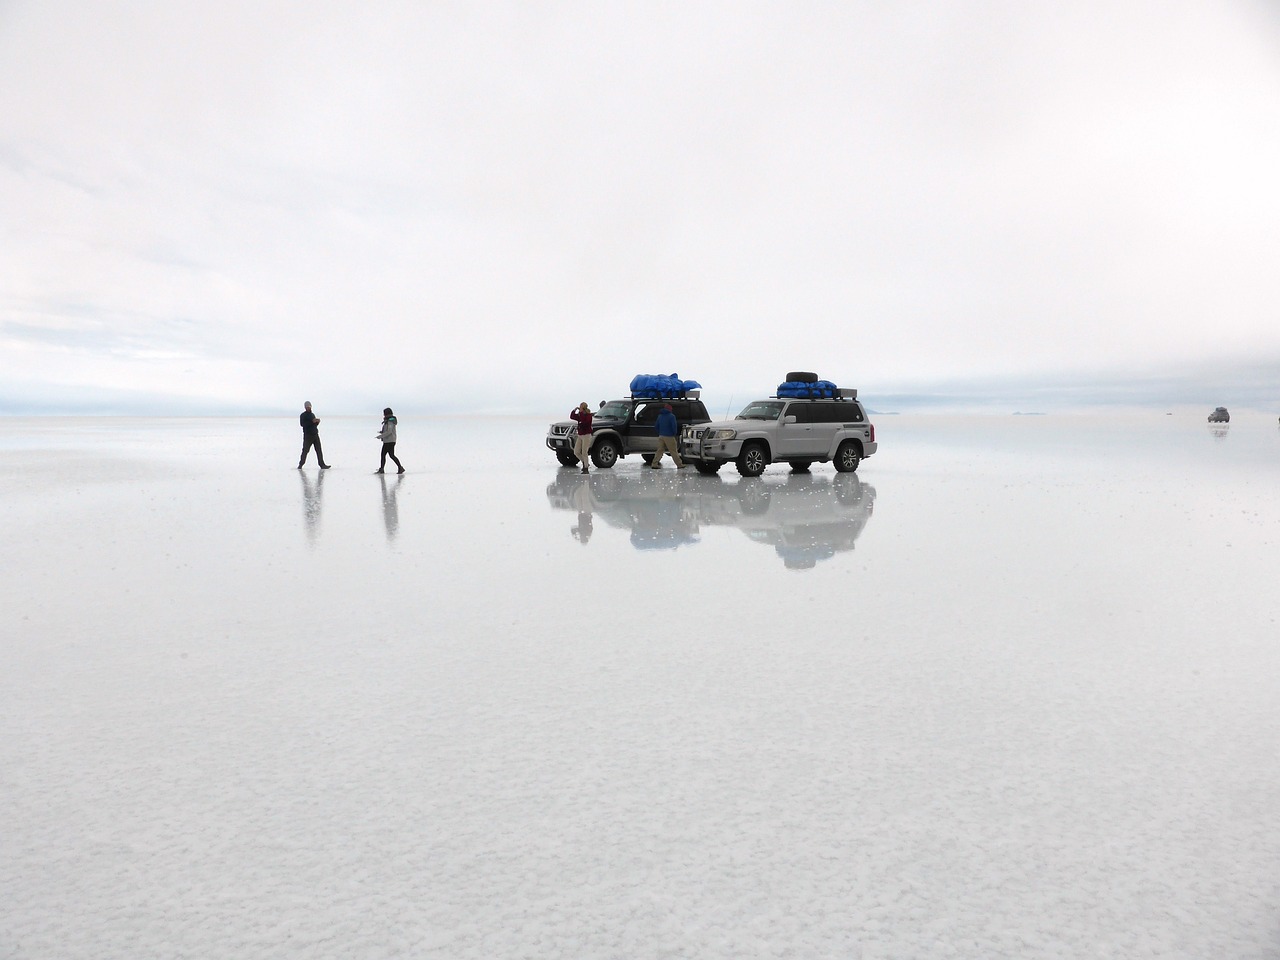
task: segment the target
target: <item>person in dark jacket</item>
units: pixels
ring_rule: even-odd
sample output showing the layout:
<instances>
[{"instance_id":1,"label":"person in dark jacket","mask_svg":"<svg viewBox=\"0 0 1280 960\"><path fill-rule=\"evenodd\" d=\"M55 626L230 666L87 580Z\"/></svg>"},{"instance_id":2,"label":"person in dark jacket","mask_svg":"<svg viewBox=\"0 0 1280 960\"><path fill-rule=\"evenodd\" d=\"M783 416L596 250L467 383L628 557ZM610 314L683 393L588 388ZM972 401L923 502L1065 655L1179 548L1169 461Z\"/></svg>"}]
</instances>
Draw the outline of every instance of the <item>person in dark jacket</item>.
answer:
<instances>
[{"instance_id":1,"label":"person in dark jacket","mask_svg":"<svg viewBox=\"0 0 1280 960\"><path fill-rule=\"evenodd\" d=\"M568 415L577 423L577 435L574 447L574 452L581 464L581 473L588 474L587 460L593 439L593 416L587 403L584 401Z\"/></svg>"},{"instance_id":2,"label":"person in dark jacket","mask_svg":"<svg viewBox=\"0 0 1280 960\"><path fill-rule=\"evenodd\" d=\"M397 440L397 419L394 415L392 409L388 407L383 409L384 417L380 431L375 437L383 441L380 466L376 473L382 475L385 471L385 463L389 456L398 468L398 474L404 474L405 470L395 454L395 448Z\"/></svg>"},{"instance_id":3,"label":"person in dark jacket","mask_svg":"<svg viewBox=\"0 0 1280 960\"><path fill-rule=\"evenodd\" d=\"M312 448L315 448L318 463L321 469L329 469L330 465L325 463L318 431L319 418L315 417L312 411L312 404L307 400L304 404L304 411L300 414L299 419L303 434L303 446L297 469L302 469Z\"/></svg>"},{"instance_id":4,"label":"person in dark jacket","mask_svg":"<svg viewBox=\"0 0 1280 960\"><path fill-rule=\"evenodd\" d=\"M686 466L680 458L676 440L679 430L678 422L670 404L665 404L656 419L657 437L657 448L650 465L654 469L660 469L660 461L664 452L669 452L677 467L682 469Z\"/></svg>"}]
</instances>

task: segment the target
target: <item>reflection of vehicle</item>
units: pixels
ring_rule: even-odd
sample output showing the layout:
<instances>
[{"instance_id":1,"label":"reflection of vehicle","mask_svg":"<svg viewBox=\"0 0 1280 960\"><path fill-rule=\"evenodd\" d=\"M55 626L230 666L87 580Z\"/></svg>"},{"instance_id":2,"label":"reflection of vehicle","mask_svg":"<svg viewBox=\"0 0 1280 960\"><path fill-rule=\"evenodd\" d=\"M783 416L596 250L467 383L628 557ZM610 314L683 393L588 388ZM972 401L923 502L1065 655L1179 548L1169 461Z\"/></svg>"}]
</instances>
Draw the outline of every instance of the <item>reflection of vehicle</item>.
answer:
<instances>
[{"instance_id":1,"label":"reflection of vehicle","mask_svg":"<svg viewBox=\"0 0 1280 960\"><path fill-rule=\"evenodd\" d=\"M1219 406L1208 416L1208 422L1215 423L1227 423L1231 420L1227 408Z\"/></svg>"},{"instance_id":2,"label":"reflection of vehicle","mask_svg":"<svg viewBox=\"0 0 1280 960\"><path fill-rule=\"evenodd\" d=\"M546 489L552 508L577 511L580 525L584 510L601 516L609 526L629 530L632 545L639 549L670 549L698 543L706 527L738 527L751 541L771 546L789 569L809 569L821 561L852 549L874 510L875 489L850 473L824 477L799 473L776 480L729 483L715 477L661 475L642 470L637 474L622 473L587 477L562 471Z\"/></svg>"},{"instance_id":3,"label":"reflection of vehicle","mask_svg":"<svg viewBox=\"0 0 1280 960\"><path fill-rule=\"evenodd\" d=\"M664 398L635 398L607 401L594 413L593 442L590 454L593 463L599 468L610 468L621 458L633 453L640 454L647 463L657 449L657 416L665 404L670 404L680 426L704 423L710 419L697 391L690 391L682 397ZM545 439L546 446L553 451L561 465L574 466L579 462L573 451L577 425L571 419L551 424Z\"/></svg>"},{"instance_id":4,"label":"reflection of vehicle","mask_svg":"<svg viewBox=\"0 0 1280 960\"><path fill-rule=\"evenodd\" d=\"M727 462L734 462L739 473L748 477L759 476L771 462L786 462L797 472L807 471L813 462L833 462L838 472L855 472L861 460L877 451L875 432L853 390L840 390L837 397L822 399L798 399L777 397L751 402L734 420L687 426L683 429L680 442L681 456L705 475L714 474Z\"/></svg>"}]
</instances>

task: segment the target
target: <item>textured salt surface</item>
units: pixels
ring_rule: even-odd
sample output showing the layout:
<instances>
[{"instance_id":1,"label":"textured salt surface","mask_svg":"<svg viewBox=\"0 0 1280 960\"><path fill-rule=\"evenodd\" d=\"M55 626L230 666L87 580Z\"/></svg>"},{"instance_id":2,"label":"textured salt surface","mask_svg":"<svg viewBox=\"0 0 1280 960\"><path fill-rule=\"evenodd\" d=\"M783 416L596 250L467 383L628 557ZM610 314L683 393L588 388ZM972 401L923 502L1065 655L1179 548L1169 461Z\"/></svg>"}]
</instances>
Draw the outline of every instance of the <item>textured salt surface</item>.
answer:
<instances>
[{"instance_id":1,"label":"textured salt surface","mask_svg":"<svg viewBox=\"0 0 1280 960\"><path fill-rule=\"evenodd\" d=\"M879 418L881 452L850 479L823 467L801 478L774 467L759 481L642 472L632 459L588 477L559 469L541 445L542 421L403 422L400 449L408 475L376 477L375 421L326 419L322 429L333 471L293 470L297 425L272 421L0 420L0 535L6 545L0 683L0 958L275 957L1254 957L1280 956L1280 802L1277 597L1274 584L1280 538L1280 437L1270 416L1208 431L1200 416L1104 418Z\"/></svg>"}]
</instances>

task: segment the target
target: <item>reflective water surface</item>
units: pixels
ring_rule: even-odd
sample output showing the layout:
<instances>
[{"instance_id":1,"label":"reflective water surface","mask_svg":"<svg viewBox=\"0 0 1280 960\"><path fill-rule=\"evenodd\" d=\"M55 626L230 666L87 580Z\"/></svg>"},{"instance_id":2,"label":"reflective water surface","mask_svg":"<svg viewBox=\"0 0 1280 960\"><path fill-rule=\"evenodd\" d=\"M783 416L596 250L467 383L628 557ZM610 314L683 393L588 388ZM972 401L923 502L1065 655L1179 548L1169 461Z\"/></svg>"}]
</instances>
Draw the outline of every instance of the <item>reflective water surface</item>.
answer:
<instances>
[{"instance_id":1,"label":"reflective water surface","mask_svg":"<svg viewBox=\"0 0 1280 960\"><path fill-rule=\"evenodd\" d=\"M0 419L0 536L6 547L0 682L0 903L0 957L270 956L596 957L1275 956L1280 953L1280 809L1277 562L1280 545L1280 434L1273 416L1234 410L1231 424L1206 426L1203 412L1073 417L875 417L880 450L853 475L772 467L759 479L646 470L635 457L587 476L561 468L541 443L548 419L401 419L398 451L408 473L377 476L379 417L343 419L318 411L329 470L297 469L297 420Z\"/></svg>"}]
</instances>

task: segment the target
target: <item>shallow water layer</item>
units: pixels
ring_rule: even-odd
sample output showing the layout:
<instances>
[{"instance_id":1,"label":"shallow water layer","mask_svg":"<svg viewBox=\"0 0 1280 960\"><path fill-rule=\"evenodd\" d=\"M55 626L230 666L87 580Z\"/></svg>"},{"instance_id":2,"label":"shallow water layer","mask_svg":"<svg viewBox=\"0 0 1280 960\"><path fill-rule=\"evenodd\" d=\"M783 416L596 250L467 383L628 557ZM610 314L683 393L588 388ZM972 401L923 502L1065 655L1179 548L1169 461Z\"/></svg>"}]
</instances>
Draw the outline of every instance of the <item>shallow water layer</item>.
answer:
<instances>
[{"instance_id":1,"label":"shallow water layer","mask_svg":"<svg viewBox=\"0 0 1280 960\"><path fill-rule=\"evenodd\" d=\"M272 956L607 957L1274 957L1280 950L1280 784L1276 573L1280 531L1280 432L1270 416L1209 427L1201 416L877 417L880 451L852 475L774 467L758 480L644 469L635 457L588 476L558 466L542 444L542 420L403 420L398 451L408 473L377 476L377 420L323 419L327 470L297 469L297 423L285 420L0 419L0 531L7 550L0 692L0 792L8 815L0 839L0 957Z\"/></svg>"}]
</instances>

